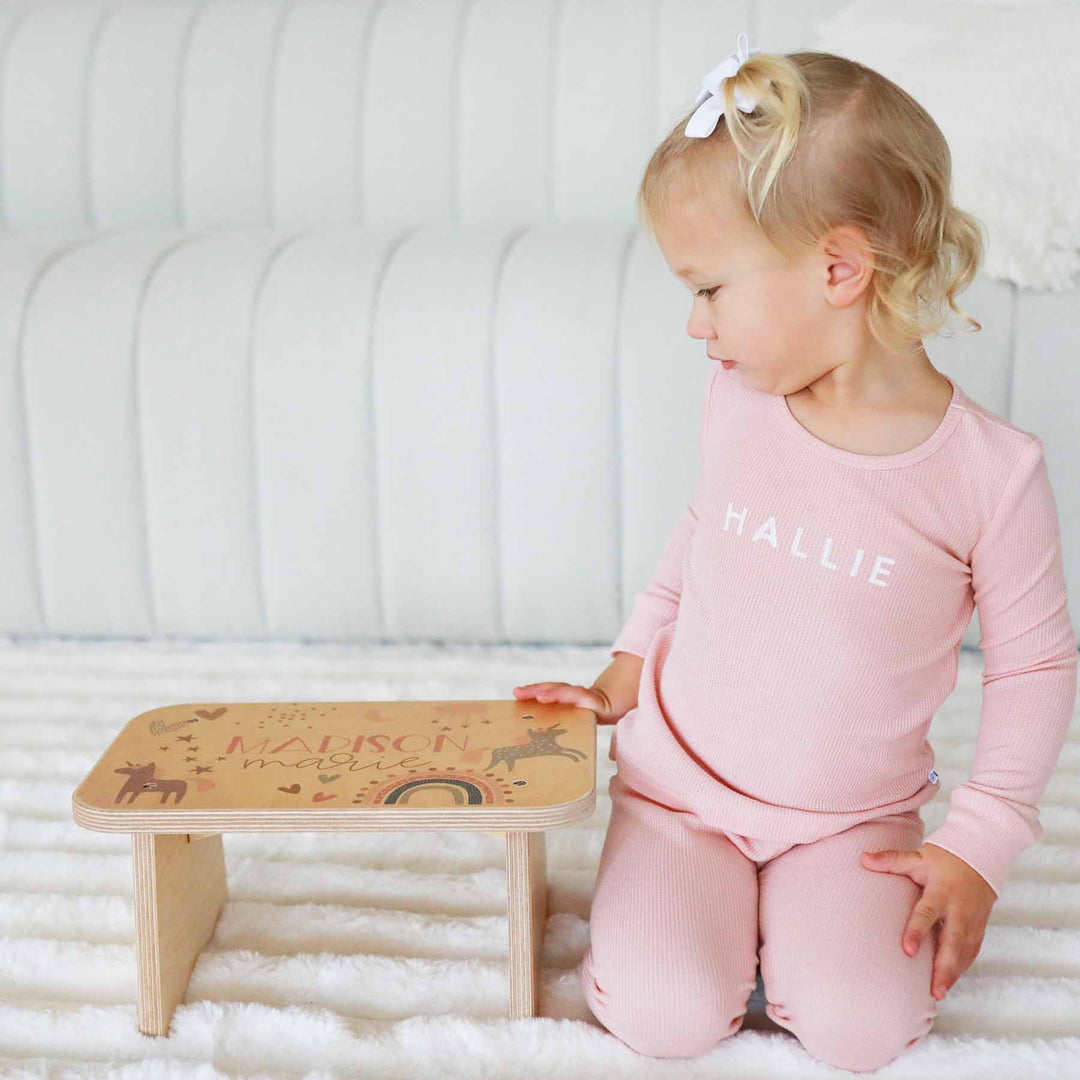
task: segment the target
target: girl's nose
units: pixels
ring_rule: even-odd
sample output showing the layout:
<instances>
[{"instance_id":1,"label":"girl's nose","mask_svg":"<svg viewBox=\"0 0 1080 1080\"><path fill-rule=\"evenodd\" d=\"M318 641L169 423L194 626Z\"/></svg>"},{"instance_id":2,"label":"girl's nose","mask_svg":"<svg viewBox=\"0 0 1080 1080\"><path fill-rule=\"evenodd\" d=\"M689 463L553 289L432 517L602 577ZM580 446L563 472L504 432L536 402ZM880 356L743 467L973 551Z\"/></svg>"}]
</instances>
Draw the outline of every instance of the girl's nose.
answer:
<instances>
[{"instance_id":1,"label":"girl's nose","mask_svg":"<svg viewBox=\"0 0 1080 1080\"><path fill-rule=\"evenodd\" d=\"M707 320L697 318L694 314L688 319L687 330L690 337L697 339L708 340L717 338L715 332Z\"/></svg>"}]
</instances>

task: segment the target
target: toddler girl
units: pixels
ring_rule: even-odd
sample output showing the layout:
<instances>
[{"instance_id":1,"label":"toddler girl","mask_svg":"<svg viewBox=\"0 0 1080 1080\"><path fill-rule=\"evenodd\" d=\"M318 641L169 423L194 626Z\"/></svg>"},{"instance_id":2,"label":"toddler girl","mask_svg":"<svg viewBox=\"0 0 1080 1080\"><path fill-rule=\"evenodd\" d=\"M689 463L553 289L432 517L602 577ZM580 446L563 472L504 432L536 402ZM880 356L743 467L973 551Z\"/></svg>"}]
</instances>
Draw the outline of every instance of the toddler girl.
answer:
<instances>
[{"instance_id":1,"label":"toddler girl","mask_svg":"<svg viewBox=\"0 0 1080 1080\"><path fill-rule=\"evenodd\" d=\"M1040 438L989 412L931 364L920 339L939 330L976 272L983 248L979 220L951 204L950 150L930 115L899 86L866 66L826 52L748 53L741 36L739 52L709 74L693 115L682 119L651 156L641 184L638 206L670 269L693 293L688 329L713 361L700 422L700 470L693 495L611 650L613 661L591 687L545 681L515 688L518 698L579 705L618 727L612 737L611 816L598 869L581 984L589 1007L605 1028L643 1055L698 1056L741 1028L760 962L768 1015L821 1061L853 1071L876 1070L928 1034L940 1000L979 952L989 914L1016 857L1044 835L1037 807L1066 736L1076 694L1078 647L1068 610L1057 513ZM955 685L958 652L977 604L984 666L981 726L972 776L952 789L945 822L926 837L918 808L939 792L928 724Z\"/></svg>"}]
</instances>

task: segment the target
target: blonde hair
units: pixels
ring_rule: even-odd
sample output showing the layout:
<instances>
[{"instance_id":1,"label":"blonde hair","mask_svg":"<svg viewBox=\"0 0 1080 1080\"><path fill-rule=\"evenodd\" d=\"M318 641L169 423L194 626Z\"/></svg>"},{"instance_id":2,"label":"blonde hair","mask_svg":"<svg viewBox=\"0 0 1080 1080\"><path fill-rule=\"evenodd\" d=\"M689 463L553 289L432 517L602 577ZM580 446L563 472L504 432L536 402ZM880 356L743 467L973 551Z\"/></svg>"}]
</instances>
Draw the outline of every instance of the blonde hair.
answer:
<instances>
[{"instance_id":1,"label":"blonde hair","mask_svg":"<svg viewBox=\"0 0 1080 1080\"><path fill-rule=\"evenodd\" d=\"M924 335L938 333L950 317L944 303L980 331L982 325L957 306L954 298L973 281L984 251L981 220L951 202L951 157L947 142L929 113L898 85L876 71L847 58L818 50L783 54L755 53L721 86L725 112L707 138L686 137L684 129L691 113L682 118L653 153L643 174L637 197L638 217L655 238L670 197L687 182L693 194L709 196L720 187L737 198L778 253L785 254L813 245L831 229L850 223L863 230L874 256L874 269L868 289L867 322L871 334L887 348L901 350L913 340L916 352ZM759 102L751 113L743 113L734 102L735 84Z\"/></svg>"}]
</instances>

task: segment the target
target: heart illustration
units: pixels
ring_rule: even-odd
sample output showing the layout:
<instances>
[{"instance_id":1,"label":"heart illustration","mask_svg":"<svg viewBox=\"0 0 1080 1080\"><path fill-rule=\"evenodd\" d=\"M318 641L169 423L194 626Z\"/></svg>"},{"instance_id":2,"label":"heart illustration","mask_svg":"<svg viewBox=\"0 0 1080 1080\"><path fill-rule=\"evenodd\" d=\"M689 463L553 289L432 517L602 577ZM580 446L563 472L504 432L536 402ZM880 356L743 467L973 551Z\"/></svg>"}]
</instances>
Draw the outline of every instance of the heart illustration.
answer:
<instances>
[{"instance_id":1,"label":"heart illustration","mask_svg":"<svg viewBox=\"0 0 1080 1080\"><path fill-rule=\"evenodd\" d=\"M227 707L219 707L218 709L211 711L201 709L196 711L196 715L201 718L211 720L216 719L225 713Z\"/></svg>"},{"instance_id":2,"label":"heart illustration","mask_svg":"<svg viewBox=\"0 0 1080 1080\"><path fill-rule=\"evenodd\" d=\"M278 787L278 790L285 793L296 794L300 792L301 788L300 783L295 783L288 787Z\"/></svg>"},{"instance_id":3,"label":"heart illustration","mask_svg":"<svg viewBox=\"0 0 1080 1080\"><path fill-rule=\"evenodd\" d=\"M314 794L312 801L315 802L319 802L329 800L337 797L337 794L330 794L318 792Z\"/></svg>"},{"instance_id":4,"label":"heart illustration","mask_svg":"<svg viewBox=\"0 0 1080 1080\"><path fill-rule=\"evenodd\" d=\"M196 782L199 791L207 791L213 789L215 785L213 781L205 778L197 778Z\"/></svg>"},{"instance_id":5,"label":"heart illustration","mask_svg":"<svg viewBox=\"0 0 1080 1080\"><path fill-rule=\"evenodd\" d=\"M340 778L340 774L330 775L323 774L319 774L319 780L324 783L331 782Z\"/></svg>"}]
</instances>

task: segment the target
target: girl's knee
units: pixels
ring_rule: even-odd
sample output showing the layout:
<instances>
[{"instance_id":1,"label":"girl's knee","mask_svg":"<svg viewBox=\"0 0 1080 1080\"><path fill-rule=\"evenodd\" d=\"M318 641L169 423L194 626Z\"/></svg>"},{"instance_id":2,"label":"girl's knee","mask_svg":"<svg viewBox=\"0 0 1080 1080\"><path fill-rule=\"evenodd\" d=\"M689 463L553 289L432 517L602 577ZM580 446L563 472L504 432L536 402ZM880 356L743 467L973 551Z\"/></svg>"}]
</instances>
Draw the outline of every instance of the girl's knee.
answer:
<instances>
[{"instance_id":1,"label":"girl's knee","mask_svg":"<svg viewBox=\"0 0 1080 1080\"><path fill-rule=\"evenodd\" d=\"M623 1027L617 1031L608 1028L609 1032L637 1053L651 1058L696 1058L710 1051L722 1040L734 1034L740 1029L745 1018L745 1013L731 1021L723 1031L697 1026L689 1029L679 1025L659 1028L654 1025L652 1031L635 1026Z\"/></svg>"},{"instance_id":2,"label":"girl's knee","mask_svg":"<svg viewBox=\"0 0 1080 1080\"><path fill-rule=\"evenodd\" d=\"M855 1072L874 1072L889 1064L925 1037L925 1032L904 1041L897 1041L893 1036L875 1037L868 1040L861 1037L854 1044L848 1039L841 1042L816 1043L809 1047L800 1037L801 1044L813 1058L833 1067Z\"/></svg>"},{"instance_id":3,"label":"girl's knee","mask_svg":"<svg viewBox=\"0 0 1080 1080\"><path fill-rule=\"evenodd\" d=\"M876 1071L888 1064L923 1039L932 1027L935 1015L925 1012L915 1015L893 1012L868 1017L861 1009L851 1009L797 1016L789 1013L784 1025L796 1035L804 1049L814 1058L833 1067L856 1072Z\"/></svg>"},{"instance_id":4,"label":"girl's knee","mask_svg":"<svg viewBox=\"0 0 1080 1080\"><path fill-rule=\"evenodd\" d=\"M715 991L685 985L677 993L668 988L661 989L645 978L628 978L621 987L608 986L596 978L589 964L583 961L580 971L580 980L585 999L592 1013L607 1031L639 1054L659 1058L687 1058L700 1056L740 1029L745 1019L747 993L740 1005L735 1005L732 996L717 995Z\"/></svg>"},{"instance_id":5,"label":"girl's knee","mask_svg":"<svg viewBox=\"0 0 1080 1080\"><path fill-rule=\"evenodd\" d=\"M718 1025L714 1017L693 1019L685 1014L629 1009L621 1011L609 1008L601 1015L594 1013L608 1032L639 1054L654 1058L695 1058L710 1051L721 1041L739 1031L745 1019L746 1011Z\"/></svg>"}]
</instances>

